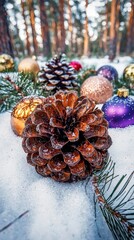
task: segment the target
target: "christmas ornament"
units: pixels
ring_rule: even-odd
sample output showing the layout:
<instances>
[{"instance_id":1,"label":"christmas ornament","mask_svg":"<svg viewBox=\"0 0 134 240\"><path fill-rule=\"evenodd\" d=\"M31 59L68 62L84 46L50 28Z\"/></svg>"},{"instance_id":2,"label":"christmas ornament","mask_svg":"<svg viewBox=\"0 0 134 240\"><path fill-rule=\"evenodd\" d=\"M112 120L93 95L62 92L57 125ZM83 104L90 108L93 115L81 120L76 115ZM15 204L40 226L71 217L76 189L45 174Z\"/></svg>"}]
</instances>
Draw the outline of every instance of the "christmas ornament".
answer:
<instances>
[{"instance_id":1,"label":"christmas ornament","mask_svg":"<svg viewBox=\"0 0 134 240\"><path fill-rule=\"evenodd\" d=\"M131 64L125 68L123 74L124 79L129 82L133 84L134 87L134 64Z\"/></svg>"},{"instance_id":2,"label":"christmas ornament","mask_svg":"<svg viewBox=\"0 0 134 240\"><path fill-rule=\"evenodd\" d=\"M45 98L41 97L37 97L32 96L28 97L25 97L19 101L17 105L14 108L11 114L11 126L13 131L16 135L21 136L24 128L25 127L25 123L30 114L31 114L38 104L42 104Z\"/></svg>"},{"instance_id":3,"label":"christmas ornament","mask_svg":"<svg viewBox=\"0 0 134 240\"><path fill-rule=\"evenodd\" d=\"M108 65L105 65L101 67L97 70L97 74L100 76L102 76L106 78L110 81L114 81L118 80L118 73L116 69L112 66Z\"/></svg>"},{"instance_id":4,"label":"christmas ornament","mask_svg":"<svg viewBox=\"0 0 134 240\"><path fill-rule=\"evenodd\" d=\"M46 98L43 104L39 105L30 116L25 123L25 128L23 132L23 141L22 145L24 150L27 154L27 162L35 167L37 172L43 176L48 176L57 181L74 181L84 179L91 174L93 170L97 170L101 169L108 154L107 150L111 144L111 139L108 133L108 124L103 116L103 112L95 107L95 103L84 96L80 97L77 96L76 92L72 91L59 91L53 96Z\"/></svg>"},{"instance_id":5,"label":"christmas ornament","mask_svg":"<svg viewBox=\"0 0 134 240\"><path fill-rule=\"evenodd\" d=\"M109 98L112 96L113 90L112 84L105 78L101 76L94 76L90 77L82 83L81 90L80 89L81 95L86 96L91 99L95 101L97 103L103 103Z\"/></svg>"},{"instance_id":6,"label":"christmas ornament","mask_svg":"<svg viewBox=\"0 0 134 240\"><path fill-rule=\"evenodd\" d=\"M0 72L6 71L10 70L14 68L14 61L12 57L10 55L6 54L1 54L0 57Z\"/></svg>"},{"instance_id":7,"label":"christmas ornament","mask_svg":"<svg viewBox=\"0 0 134 240\"><path fill-rule=\"evenodd\" d=\"M50 91L51 91L54 93L58 90L68 90L78 88L78 83L75 75L74 74L74 69L67 63L66 63L65 59L62 58L62 55L59 56L55 56L52 60L48 62L44 68L39 72L38 76L39 82L41 82L44 89Z\"/></svg>"},{"instance_id":8,"label":"christmas ornament","mask_svg":"<svg viewBox=\"0 0 134 240\"><path fill-rule=\"evenodd\" d=\"M130 125L134 125L134 100L130 97L128 97L128 90L124 88L120 88L117 93L117 96L112 97L112 98L105 103L102 108L102 111L104 111L105 117L109 123L109 127L112 128L122 128L126 127Z\"/></svg>"},{"instance_id":9,"label":"christmas ornament","mask_svg":"<svg viewBox=\"0 0 134 240\"><path fill-rule=\"evenodd\" d=\"M69 63L69 67L70 66L76 70L76 71L80 71L78 70L82 69L82 66L80 62L76 61L72 61Z\"/></svg>"},{"instance_id":10,"label":"christmas ornament","mask_svg":"<svg viewBox=\"0 0 134 240\"><path fill-rule=\"evenodd\" d=\"M30 58L26 58L24 59L19 63L18 67L18 71L21 72L28 73L32 73L36 75L39 71L40 69L38 64L34 59Z\"/></svg>"}]
</instances>

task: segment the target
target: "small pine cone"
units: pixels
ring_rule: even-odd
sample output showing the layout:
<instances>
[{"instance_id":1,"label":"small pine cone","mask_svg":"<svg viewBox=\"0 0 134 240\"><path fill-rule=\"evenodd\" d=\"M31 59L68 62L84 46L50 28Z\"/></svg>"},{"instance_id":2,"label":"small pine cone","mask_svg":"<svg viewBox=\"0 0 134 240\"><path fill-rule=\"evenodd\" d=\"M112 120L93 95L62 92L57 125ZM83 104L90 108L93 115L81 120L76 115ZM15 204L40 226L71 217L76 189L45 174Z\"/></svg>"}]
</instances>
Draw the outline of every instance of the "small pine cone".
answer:
<instances>
[{"instance_id":1,"label":"small pine cone","mask_svg":"<svg viewBox=\"0 0 134 240\"><path fill-rule=\"evenodd\" d=\"M43 176L47 177L48 176L57 181L75 181L83 179L92 174L93 170L97 170L101 169L108 154L107 150L110 146L112 142L110 137L108 134L108 122L104 119L102 111L95 107L95 103L84 96L78 97L75 91L59 91L53 96L46 98L44 103L37 106L26 122L24 131L23 132L23 141L22 145L24 150L27 154L27 162L35 167L37 172Z\"/></svg>"},{"instance_id":2,"label":"small pine cone","mask_svg":"<svg viewBox=\"0 0 134 240\"><path fill-rule=\"evenodd\" d=\"M78 82L74 73L74 69L64 60L66 59L62 59L62 55L58 56L60 57L55 56L52 60L45 64L47 65L38 73L38 79L44 89L53 93L55 93L59 90L65 90L78 89Z\"/></svg>"}]
</instances>

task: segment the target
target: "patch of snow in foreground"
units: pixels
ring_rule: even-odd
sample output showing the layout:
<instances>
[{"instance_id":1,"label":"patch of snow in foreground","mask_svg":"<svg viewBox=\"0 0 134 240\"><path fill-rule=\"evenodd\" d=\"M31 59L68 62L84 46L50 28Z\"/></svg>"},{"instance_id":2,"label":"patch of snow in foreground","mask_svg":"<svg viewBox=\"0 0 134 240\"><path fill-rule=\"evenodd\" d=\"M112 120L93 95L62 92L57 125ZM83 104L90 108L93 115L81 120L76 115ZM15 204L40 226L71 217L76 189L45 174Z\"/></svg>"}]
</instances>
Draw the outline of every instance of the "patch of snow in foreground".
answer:
<instances>
[{"instance_id":1,"label":"patch of snow in foreground","mask_svg":"<svg viewBox=\"0 0 134 240\"><path fill-rule=\"evenodd\" d=\"M101 214L98 208L97 217L97 225L95 220L93 198L93 192L91 184L89 183L88 196L85 191L85 185L86 181L71 184L67 183L58 183L51 179L42 177L37 174L32 166L28 165L26 161L26 155L21 146L22 139L13 134L10 125L10 113L0 114L0 194L0 230L15 219L20 215L28 210L29 212L27 213L4 231L0 233L0 239L3 240L38 240L97 240L103 239L104 240L113 240L113 239ZM129 174L133 167L132 163L134 140L134 127L116 130L112 128L109 132L113 139L113 144L110 150L111 157L117 164L116 172L121 175L127 172Z\"/></svg>"}]
</instances>

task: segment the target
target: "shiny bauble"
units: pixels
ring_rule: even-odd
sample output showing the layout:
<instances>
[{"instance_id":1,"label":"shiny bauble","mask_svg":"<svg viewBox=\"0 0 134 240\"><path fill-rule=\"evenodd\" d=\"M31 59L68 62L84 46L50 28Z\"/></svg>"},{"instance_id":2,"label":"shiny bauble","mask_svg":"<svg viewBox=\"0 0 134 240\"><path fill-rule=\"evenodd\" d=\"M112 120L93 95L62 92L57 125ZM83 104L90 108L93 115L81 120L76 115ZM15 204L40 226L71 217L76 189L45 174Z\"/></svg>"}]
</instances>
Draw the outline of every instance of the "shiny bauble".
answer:
<instances>
[{"instance_id":1,"label":"shiny bauble","mask_svg":"<svg viewBox=\"0 0 134 240\"><path fill-rule=\"evenodd\" d=\"M76 70L76 71L80 71L78 70L82 69L82 66L80 62L76 61L72 61L69 63L69 67L70 66Z\"/></svg>"},{"instance_id":2,"label":"shiny bauble","mask_svg":"<svg viewBox=\"0 0 134 240\"><path fill-rule=\"evenodd\" d=\"M128 65L124 70L123 75L124 80L125 80L134 85L134 64L132 64Z\"/></svg>"},{"instance_id":3,"label":"shiny bauble","mask_svg":"<svg viewBox=\"0 0 134 240\"><path fill-rule=\"evenodd\" d=\"M124 128L131 125L134 125L134 100L130 97L128 95L128 91L125 89L119 89L117 94L118 95L113 97L109 100L103 105L102 110L104 113L106 119L109 123L109 127L112 128Z\"/></svg>"},{"instance_id":4,"label":"shiny bauble","mask_svg":"<svg viewBox=\"0 0 134 240\"><path fill-rule=\"evenodd\" d=\"M113 88L111 83L105 78L101 76L93 76L91 77L90 77L84 81L81 87L80 94L86 96L90 99L93 100L98 104L105 103L107 99L111 97L113 93Z\"/></svg>"},{"instance_id":5,"label":"shiny bauble","mask_svg":"<svg viewBox=\"0 0 134 240\"><path fill-rule=\"evenodd\" d=\"M24 128L25 127L25 123L27 119L37 106L37 105L42 104L45 98L44 97L40 97L30 96L29 97L25 97L19 101L15 107L14 107L12 112L11 115L11 127L13 131L16 135L21 136Z\"/></svg>"},{"instance_id":6,"label":"shiny bauble","mask_svg":"<svg viewBox=\"0 0 134 240\"><path fill-rule=\"evenodd\" d=\"M118 79L118 73L116 69L112 66L109 65L105 65L101 67L97 70L97 75L102 76L108 79L108 80L112 82L113 81L117 81Z\"/></svg>"},{"instance_id":7,"label":"shiny bauble","mask_svg":"<svg viewBox=\"0 0 134 240\"><path fill-rule=\"evenodd\" d=\"M18 71L21 72L28 73L32 73L36 75L37 75L38 71L39 73L40 68L38 64L34 59L30 58L26 58L24 59L19 63L18 67Z\"/></svg>"},{"instance_id":8,"label":"shiny bauble","mask_svg":"<svg viewBox=\"0 0 134 240\"><path fill-rule=\"evenodd\" d=\"M0 57L0 72L12 70L14 67L14 61L12 57L10 55L6 54L1 54Z\"/></svg>"}]
</instances>

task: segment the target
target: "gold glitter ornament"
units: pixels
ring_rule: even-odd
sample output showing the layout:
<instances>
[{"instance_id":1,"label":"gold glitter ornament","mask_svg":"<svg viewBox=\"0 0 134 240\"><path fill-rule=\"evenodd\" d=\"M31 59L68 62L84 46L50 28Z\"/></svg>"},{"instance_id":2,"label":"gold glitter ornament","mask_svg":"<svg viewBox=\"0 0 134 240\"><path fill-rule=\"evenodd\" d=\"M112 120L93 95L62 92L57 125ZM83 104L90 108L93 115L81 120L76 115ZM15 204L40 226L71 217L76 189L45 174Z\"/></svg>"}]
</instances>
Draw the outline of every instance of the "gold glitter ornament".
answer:
<instances>
[{"instance_id":1,"label":"gold glitter ornament","mask_svg":"<svg viewBox=\"0 0 134 240\"><path fill-rule=\"evenodd\" d=\"M16 135L21 136L24 128L25 127L25 123L27 119L34 110L35 109L37 105L42 104L45 98L43 97L37 97L31 96L29 97L25 97L19 101L15 107L14 108L11 114L11 127L13 131Z\"/></svg>"},{"instance_id":2,"label":"gold glitter ornament","mask_svg":"<svg viewBox=\"0 0 134 240\"><path fill-rule=\"evenodd\" d=\"M125 80L133 84L134 84L134 64L131 64L129 65L124 69L123 76Z\"/></svg>"},{"instance_id":3,"label":"gold glitter ornament","mask_svg":"<svg viewBox=\"0 0 134 240\"><path fill-rule=\"evenodd\" d=\"M93 76L91 77L90 77L84 81L81 87L81 89L80 91L81 95L86 96L90 99L95 101L95 102L99 104L104 103L105 103L107 99L111 97L113 93L113 87L111 83L105 78L101 76Z\"/></svg>"},{"instance_id":4,"label":"gold glitter ornament","mask_svg":"<svg viewBox=\"0 0 134 240\"><path fill-rule=\"evenodd\" d=\"M6 71L7 69L7 71L13 69L14 67L14 61L12 57L10 55L6 54L1 54L0 57L0 72Z\"/></svg>"},{"instance_id":5,"label":"gold glitter ornament","mask_svg":"<svg viewBox=\"0 0 134 240\"><path fill-rule=\"evenodd\" d=\"M25 58L19 63L18 67L18 71L21 72L28 73L32 73L36 75L39 71L40 69L38 64L34 59L30 58Z\"/></svg>"}]
</instances>

